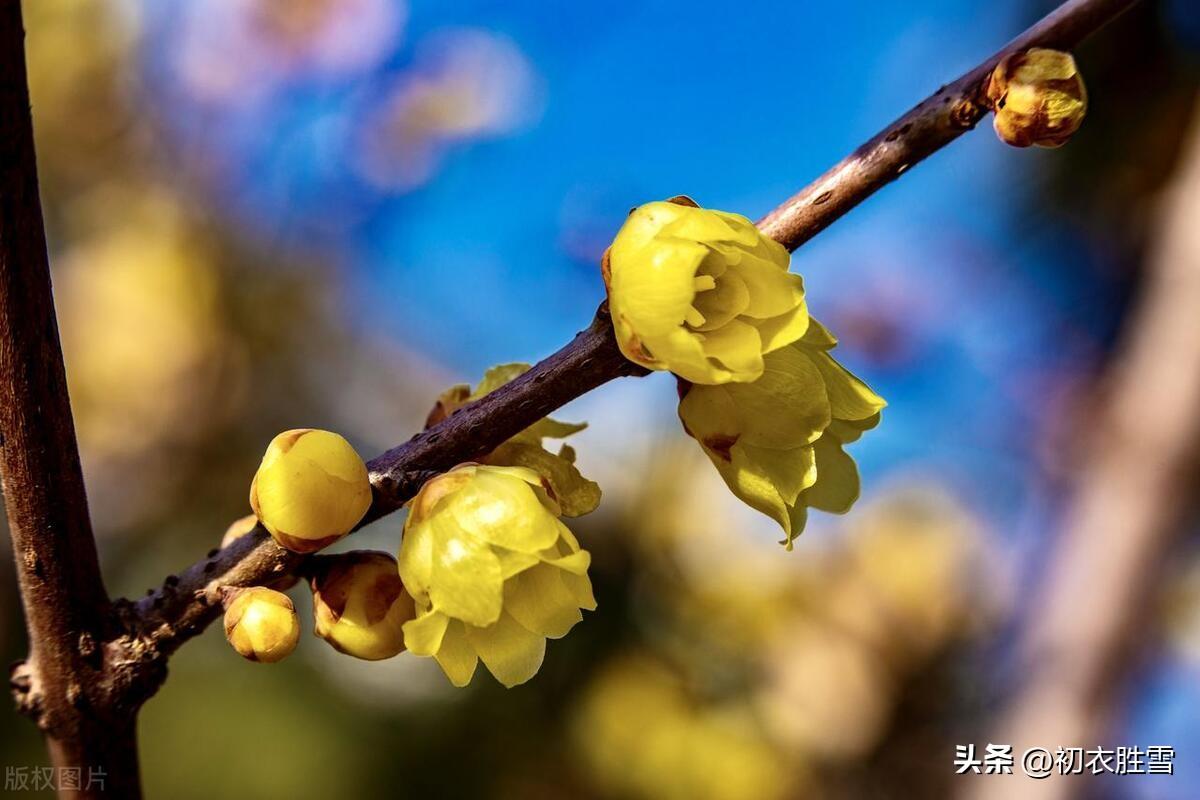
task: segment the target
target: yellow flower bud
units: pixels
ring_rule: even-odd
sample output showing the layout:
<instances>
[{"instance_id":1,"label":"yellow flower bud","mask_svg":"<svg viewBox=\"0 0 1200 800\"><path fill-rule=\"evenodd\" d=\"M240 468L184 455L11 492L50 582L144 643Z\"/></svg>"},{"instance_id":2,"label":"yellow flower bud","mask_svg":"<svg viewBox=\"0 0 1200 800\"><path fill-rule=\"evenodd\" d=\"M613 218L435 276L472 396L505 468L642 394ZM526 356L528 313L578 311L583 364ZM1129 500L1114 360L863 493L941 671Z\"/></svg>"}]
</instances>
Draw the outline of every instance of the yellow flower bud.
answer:
<instances>
[{"instance_id":1,"label":"yellow flower bud","mask_svg":"<svg viewBox=\"0 0 1200 800\"><path fill-rule=\"evenodd\" d=\"M733 493L749 505L775 519L785 531L788 548L805 527L809 506L834 513L846 513L859 495L859 477L853 460L841 448L877 424L886 402L827 353L837 342L815 318L801 341L767 355L765 375L753 383L712 386L682 384L679 414L686 431L696 438Z\"/></svg>"},{"instance_id":2,"label":"yellow flower bud","mask_svg":"<svg viewBox=\"0 0 1200 800\"><path fill-rule=\"evenodd\" d=\"M464 464L427 482L410 506L399 555L399 573L416 606L417 617L403 626L409 652L435 658L454 685L463 686L470 682L480 658L500 683L509 687L528 681L542 665L546 638L562 638L582 617L580 610L596 608L587 571L591 558L558 517L559 508L545 491L539 475L526 468Z\"/></svg>"},{"instance_id":3,"label":"yellow flower bud","mask_svg":"<svg viewBox=\"0 0 1200 800\"><path fill-rule=\"evenodd\" d=\"M651 369L668 370L693 383L710 385L753 381L763 374L763 356L796 341L806 332L808 321L802 277L788 272L790 256L785 248L764 235L744 216L699 208L685 197L670 201L649 203L631 212L606 254L603 265L612 317L619 345L626 358Z\"/></svg>"},{"instance_id":4,"label":"yellow flower bud","mask_svg":"<svg viewBox=\"0 0 1200 800\"><path fill-rule=\"evenodd\" d=\"M299 621L291 600L280 592L263 587L251 587L231 594L226 606L224 621L225 634L228 641L239 654L251 661L272 663L282 660L293 651L297 643L300 630Z\"/></svg>"},{"instance_id":5,"label":"yellow flower bud","mask_svg":"<svg viewBox=\"0 0 1200 800\"><path fill-rule=\"evenodd\" d=\"M312 429L297 429L281 433L272 440L251 485L250 503L259 520L281 546L298 553L310 553L322 549L350 532L365 514L371 503L371 489L365 464L348 442L336 433Z\"/></svg>"},{"instance_id":6,"label":"yellow flower bud","mask_svg":"<svg viewBox=\"0 0 1200 800\"><path fill-rule=\"evenodd\" d=\"M254 514L250 514L243 517L230 524L223 536L220 545L222 549L228 546L241 537L252 532L258 523L258 519Z\"/></svg>"},{"instance_id":7,"label":"yellow flower bud","mask_svg":"<svg viewBox=\"0 0 1200 800\"><path fill-rule=\"evenodd\" d=\"M1058 147L1065 143L1080 127L1087 110L1086 90L1073 58L1069 53L1048 49L1034 48L1026 51L1009 55L992 71L987 88L987 97L995 112L994 127L1000 140L1017 147Z\"/></svg>"},{"instance_id":8,"label":"yellow flower bud","mask_svg":"<svg viewBox=\"0 0 1200 800\"><path fill-rule=\"evenodd\" d=\"M322 559L311 581L314 604L314 632L340 652L365 660L379 660L393 657L405 649L402 625L415 617L414 601L405 589L398 573L396 560L388 553L369 551L354 551Z\"/></svg>"}]
</instances>

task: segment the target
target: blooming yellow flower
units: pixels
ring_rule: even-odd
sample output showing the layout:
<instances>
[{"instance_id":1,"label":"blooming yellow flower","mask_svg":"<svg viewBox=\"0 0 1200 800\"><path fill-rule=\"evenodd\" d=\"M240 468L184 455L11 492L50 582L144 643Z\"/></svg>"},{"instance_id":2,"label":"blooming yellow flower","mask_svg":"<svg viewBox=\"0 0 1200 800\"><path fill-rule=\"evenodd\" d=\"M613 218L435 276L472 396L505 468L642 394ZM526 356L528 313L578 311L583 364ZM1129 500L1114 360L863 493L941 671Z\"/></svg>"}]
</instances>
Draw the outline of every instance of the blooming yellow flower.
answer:
<instances>
[{"instance_id":1,"label":"blooming yellow flower","mask_svg":"<svg viewBox=\"0 0 1200 800\"><path fill-rule=\"evenodd\" d=\"M365 464L348 442L336 433L313 429L296 429L281 433L272 440L254 477L250 491L250 503L259 520L281 546L298 553L311 553L323 548L350 532L365 514L371 503L371 489Z\"/></svg>"},{"instance_id":2,"label":"blooming yellow flower","mask_svg":"<svg viewBox=\"0 0 1200 800\"><path fill-rule=\"evenodd\" d=\"M252 587L234 593L227 604L224 619L225 637L239 654L251 661L272 663L283 659L293 651L297 643L300 629L299 622L291 600L280 592L264 587Z\"/></svg>"},{"instance_id":3,"label":"blooming yellow flower","mask_svg":"<svg viewBox=\"0 0 1200 800\"><path fill-rule=\"evenodd\" d=\"M987 95L995 114L993 123L996 133L1004 142L1017 147L1058 147L1065 143L1079 128L1086 114L1087 106L1086 90L1073 58L1069 53L1043 48L1035 48L1005 57L989 77Z\"/></svg>"},{"instance_id":4,"label":"blooming yellow flower","mask_svg":"<svg viewBox=\"0 0 1200 800\"><path fill-rule=\"evenodd\" d=\"M685 197L671 201L652 202L632 211L605 256L604 269L610 308L619 346L627 358L650 369L669 370L692 383L709 385L755 381L764 371L764 356L800 339L809 325L802 277L788 272L788 250L764 235L746 217L697 207Z\"/></svg>"},{"instance_id":5,"label":"blooming yellow flower","mask_svg":"<svg viewBox=\"0 0 1200 800\"><path fill-rule=\"evenodd\" d=\"M558 517L558 509L535 472L524 468L464 464L427 482L412 502L399 554L399 574L416 604L417 618L403 625L407 647L413 654L434 656L453 684L467 685L480 658L499 682L510 687L527 681L539 670L544 654L546 638L562 638L582 617L580 610L596 608L587 571L591 558Z\"/></svg>"},{"instance_id":6,"label":"blooming yellow flower","mask_svg":"<svg viewBox=\"0 0 1200 800\"><path fill-rule=\"evenodd\" d=\"M785 530L787 547L804 530L809 506L834 513L846 513L859 495L859 477L853 460L842 448L878 423L885 401L828 354L837 341L814 319L802 340L766 355L763 376L755 382L712 386L681 384L680 417L686 431L698 441L733 493L756 509L774 518Z\"/></svg>"},{"instance_id":7,"label":"blooming yellow flower","mask_svg":"<svg viewBox=\"0 0 1200 800\"><path fill-rule=\"evenodd\" d=\"M398 573L397 562L390 554L372 551L354 551L320 559L311 581L314 604L314 633L340 652L366 660L379 660L392 657L405 650L402 625L415 617L414 601L405 589Z\"/></svg>"},{"instance_id":8,"label":"blooming yellow flower","mask_svg":"<svg viewBox=\"0 0 1200 800\"><path fill-rule=\"evenodd\" d=\"M597 483L585 478L574 465L575 451L564 443L558 453L551 452L544 445L544 439L563 439L586 428L587 423L566 423L544 418L499 446L489 454L480 459L481 463L497 466L520 466L532 469L544 479L546 489L565 517L577 517L594 511L600 502L601 492ZM442 393L426 421L426 428L434 425L469 403L479 399L513 380L530 369L530 364L510 363L489 368L473 392L467 384L456 385Z\"/></svg>"}]
</instances>

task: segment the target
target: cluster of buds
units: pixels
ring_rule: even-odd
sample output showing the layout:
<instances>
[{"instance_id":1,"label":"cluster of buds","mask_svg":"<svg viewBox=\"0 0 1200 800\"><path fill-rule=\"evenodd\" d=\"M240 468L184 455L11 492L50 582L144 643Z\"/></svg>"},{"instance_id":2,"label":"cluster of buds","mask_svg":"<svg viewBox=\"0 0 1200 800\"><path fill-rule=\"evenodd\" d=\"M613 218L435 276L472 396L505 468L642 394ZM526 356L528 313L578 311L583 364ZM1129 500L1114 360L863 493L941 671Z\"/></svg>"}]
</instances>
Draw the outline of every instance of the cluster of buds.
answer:
<instances>
[{"instance_id":1,"label":"cluster of buds","mask_svg":"<svg viewBox=\"0 0 1200 800\"><path fill-rule=\"evenodd\" d=\"M306 568L313 597L314 633L341 653L367 660L389 659L407 649L417 655L434 657L455 685L468 684L480 658L500 682L509 687L529 680L541 667L546 639L562 637L582 618L581 609L596 607L587 573L591 558L559 518L568 508L573 516L594 509L600 490L574 469L574 453L565 445L556 455L543 448L544 438L562 438L584 427L543 419L487 455L488 464L465 464L428 481L413 501L397 560L387 553L367 551L313 557ZM251 486L251 503L256 515L237 520L226 533L221 545L233 543L262 524L282 547L310 554L351 532L369 508L371 493L364 463L342 437L325 431L305 429L285 432L273 439ZM293 652L300 631L290 598L266 586L226 591L226 638L239 653L253 661L276 662ZM506 383L529 367L509 365L492 369L473 394L468 387L455 387L442 395L432 417L453 413L459 406Z\"/></svg>"},{"instance_id":2,"label":"cluster of buds","mask_svg":"<svg viewBox=\"0 0 1200 800\"><path fill-rule=\"evenodd\" d=\"M846 512L859 495L857 467L842 448L878 423L884 401L830 355L837 340L807 312L801 277L788 272L790 254L741 216L700 208L685 197L635 208L616 237L602 265L618 341L625 356L644 366L674 372L680 383L679 413L685 430L696 439L736 497L779 522L788 547L804 528L809 507L840 513Z\"/></svg>"}]
</instances>

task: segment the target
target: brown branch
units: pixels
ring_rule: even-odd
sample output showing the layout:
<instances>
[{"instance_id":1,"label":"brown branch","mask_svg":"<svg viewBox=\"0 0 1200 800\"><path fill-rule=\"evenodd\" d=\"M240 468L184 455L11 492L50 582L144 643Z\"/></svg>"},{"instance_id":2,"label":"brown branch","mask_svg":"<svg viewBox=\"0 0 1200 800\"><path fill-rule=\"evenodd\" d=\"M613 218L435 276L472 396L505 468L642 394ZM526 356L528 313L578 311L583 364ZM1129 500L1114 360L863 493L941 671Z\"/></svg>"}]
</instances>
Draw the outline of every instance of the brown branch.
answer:
<instances>
[{"instance_id":1,"label":"brown branch","mask_svg":"<svg viewBox=\"0 0 1200 800\"><path fill-rule=\"evenodd\" d=\"M976 101L986 76L1005 53L1034 46L1071 47L1134 4L1137 0L1070 0L966 75L935 93L757 224L792 251L911 166L973 126L987 110ZM524 427L571 400L612 379L641 372L621 357L603 307L592 325L567 345L521 378L460 411L442 423L369 463L376 499L363 525L397 509L432 475L487 452ZM277 547L260 526L252 535L188 568L178 579L170 578L161 590L137 603L136 612L161 652L169 652L204 629L218 614L216 603L221 585L243 586L287 579L302 559Z\"/></svg>"},{"instance_id":2,"label":"brown branch","mask_svg":"<svg viewBox=\"0 0 1200 800\"><path fill-rule=\"evenodd\" d=\"M0 398L0 470L29 640L29 659L12 676L19 704L40 723L55 766L104 769L107 789L131 797L139 792L133 706L113 702L113 680L104 645L114 637L89 517L52 298L44 229L39 197L25 65L20 3L7 0L0 2Z\"/></svg>"},{"instance_id":3,"label":"brown branch","mask_svg":"<svg viewBox=\"0 0 1200 800\"><path fill-rule=\"evenodd\" d=\"M765 233L794 251L846 213L907 170L975 126L988 111L983 98L985 80L1004 56L1037 46L1068 50L1135 4L1137 0L1069 0L969 72L934 93L757 223Z\"/></svg>"}]
</instances>

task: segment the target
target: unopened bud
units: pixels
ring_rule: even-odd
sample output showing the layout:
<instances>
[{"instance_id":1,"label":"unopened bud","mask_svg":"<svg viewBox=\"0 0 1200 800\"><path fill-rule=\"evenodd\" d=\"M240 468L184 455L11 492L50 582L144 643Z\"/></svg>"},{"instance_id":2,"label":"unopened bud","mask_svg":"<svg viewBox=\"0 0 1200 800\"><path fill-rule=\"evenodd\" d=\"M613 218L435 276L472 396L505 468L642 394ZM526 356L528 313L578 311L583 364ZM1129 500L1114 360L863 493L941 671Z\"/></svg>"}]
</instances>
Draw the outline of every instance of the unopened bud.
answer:
<instances>
[{"instance_id":1,"label":"unopened bud","mask_svg":"<svg viewBox=\"0 0 1200 800\"><path fill-rule=\"evenodd\" d=\"M1065 143L1080 127L1087 110L1086 90L1073 58L1069 53L1043 48L1034 48L1026 51L1009 55L992 71L987 88L987 97L994 111L994 129L1001 140L1016 147L1058 147Z\"/></svg>"},{"instance_id":2,"label":"unopened bud","mask_svg":"<svg viewBox=\"0 0 1200 800\"><path fill-rule=\"evenodd\" d=\"M300 630L299 621L291 600L280 592L263 587L252 587L231 593L227 602L224 623L226 638L239 654L251 661L273 663L282 660L293 651L297 643Z\"/></svg>"},{"instance_id":3,"label":"unopened bud","mask_svg":"<svg viewBox=\"0 0 1200 800\"><path fill-rule=\"evenodd\" d=\"M280 545L295 552L310 553L321 549L350 532L365 514L371 504L371 489L365 464L350 444L337 433L313 429L298 429L281 433L272 440L252 483L250 494L250 503L260 521Z\"/></svg>"},{"instance_id":4,"label":"unopened bud","mask_svg":"<svg viewBox=\"0 0 1200 800\"><path fill-rule=\"evenodd\" d=\"M311 581L314 603L314 632L340 652L366 660L378 660L393 657L405 649L403 625L415 617L414 601L404 587L398 572L397 562L390 554L372 551L355 551L322 559Z\"/></svg>"}]
</instances>

